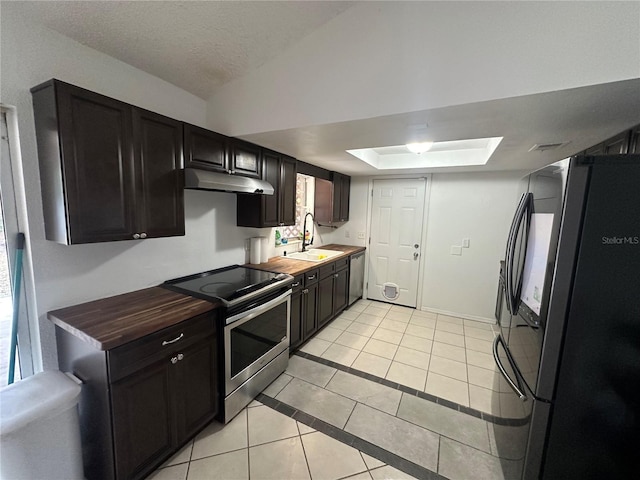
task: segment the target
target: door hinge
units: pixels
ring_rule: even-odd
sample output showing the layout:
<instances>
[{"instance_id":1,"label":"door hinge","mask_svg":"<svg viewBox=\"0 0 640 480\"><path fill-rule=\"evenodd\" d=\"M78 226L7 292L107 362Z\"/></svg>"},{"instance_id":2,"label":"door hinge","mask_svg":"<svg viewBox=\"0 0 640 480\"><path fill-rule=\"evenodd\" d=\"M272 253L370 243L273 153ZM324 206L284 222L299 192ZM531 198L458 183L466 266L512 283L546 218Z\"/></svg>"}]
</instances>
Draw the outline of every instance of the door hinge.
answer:
<instances>
[{"instance_id":1,"label":"door hinge","mask_svg":"<svg viewBox=\"0 0 640 480\"><path fill-rule=\"evenodd\" d=\"M371 197L373 197L374 192L372 188L371 193Z\"/></svg>"}]
</instances>

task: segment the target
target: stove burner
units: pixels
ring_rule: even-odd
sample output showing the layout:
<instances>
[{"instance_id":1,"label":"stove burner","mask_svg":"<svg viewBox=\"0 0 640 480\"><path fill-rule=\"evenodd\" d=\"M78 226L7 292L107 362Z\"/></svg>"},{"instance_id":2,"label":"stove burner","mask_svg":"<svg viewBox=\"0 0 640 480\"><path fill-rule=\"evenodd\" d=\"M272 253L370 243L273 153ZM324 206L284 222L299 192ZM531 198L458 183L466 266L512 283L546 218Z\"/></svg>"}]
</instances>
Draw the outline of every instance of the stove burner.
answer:
<instances>
[{"instance_id":1,"label":"stove burner","mask_svg":"<svg viewBox=\"0 0 640 480\"><path fill-rule=\"evenodd\" d=\"M234 284L227 282L210 282L201 286L198 290L203 293L216 294L223 290L230 290L228 289L234 290Z\"/></svg>"}]
</instances>

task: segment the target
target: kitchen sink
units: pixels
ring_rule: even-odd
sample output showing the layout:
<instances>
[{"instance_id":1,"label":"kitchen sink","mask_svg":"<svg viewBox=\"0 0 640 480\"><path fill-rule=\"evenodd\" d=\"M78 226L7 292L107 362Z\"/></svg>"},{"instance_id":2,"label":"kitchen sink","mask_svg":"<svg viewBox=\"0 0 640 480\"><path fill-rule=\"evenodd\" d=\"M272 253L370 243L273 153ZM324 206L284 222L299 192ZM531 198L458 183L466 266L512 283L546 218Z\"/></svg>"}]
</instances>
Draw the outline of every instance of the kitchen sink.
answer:
<instances>
[{"instance_id":1,"label":"kitchen sink","mask_svg":"<svg viewBox=\"0 0 640 480\"><path fill-rule=\"evenodd\" d=\"M287 254L283 258L316 262L320 262L334 257L342 254L345 252L332 250L314 249L309 249L304 252L295 252Z\"/></svg>"}]
</instances>

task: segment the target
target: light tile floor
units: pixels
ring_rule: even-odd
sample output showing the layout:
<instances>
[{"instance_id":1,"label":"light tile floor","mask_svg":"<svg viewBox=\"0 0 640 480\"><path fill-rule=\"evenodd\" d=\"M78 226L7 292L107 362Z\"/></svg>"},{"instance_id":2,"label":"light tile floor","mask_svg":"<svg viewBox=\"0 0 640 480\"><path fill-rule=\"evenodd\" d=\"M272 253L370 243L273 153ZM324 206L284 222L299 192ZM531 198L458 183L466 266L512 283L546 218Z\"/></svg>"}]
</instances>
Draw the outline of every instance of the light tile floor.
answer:
<instances>
[{"instance_id":1,"label":"light tile floor","mask_svg":"<svg viewBox=\"0 0 640 480\"><path fill-rule=\"evenodd\" d=\"M258 402L254 401L227 425L214 422L148 478L154 480L232 480L236 479L313 480L362 480L405 479L410 480L414 478L354 448L340 442Z\"/></svg>"},{"instance_id":2,"label":"light tile floor","mask_svg":"<svg viewBox=\"0 0 640 480\"><path fill-rule=\"evenodd\" d=\"M358 370L405 385L480 411L507 418L522 418L525 414L522 404L512 392L495 367L492 352L492 342L499 329L496 325L367 300L360 300L325 327L299 350Z\"/></svg>"},{"instance_id":3,"label":"light tile floor","mask_svg":"<svg viewBox=\"0 0 640 480\"><path fill-rule=\"evenodd\" d=\"M425 468L451 479L492 479L511 478L511 470L519 460L514 457L501 458L497 456L496 434L518 437L522 429L490 424L483 420L309 359L293 355L287 370L262 393L267 396ZM303 347L302 351L484 412L514 418L522 415L517 403L511 401L512 394L495 369L490 347L496 331L492 325L375 302L361 300L334 320ZM249 479L365 479L370 480L415 478L267 406L255 401L226 426L214 422L151 476L152 480Z\"/></svg>"}]
</instances>

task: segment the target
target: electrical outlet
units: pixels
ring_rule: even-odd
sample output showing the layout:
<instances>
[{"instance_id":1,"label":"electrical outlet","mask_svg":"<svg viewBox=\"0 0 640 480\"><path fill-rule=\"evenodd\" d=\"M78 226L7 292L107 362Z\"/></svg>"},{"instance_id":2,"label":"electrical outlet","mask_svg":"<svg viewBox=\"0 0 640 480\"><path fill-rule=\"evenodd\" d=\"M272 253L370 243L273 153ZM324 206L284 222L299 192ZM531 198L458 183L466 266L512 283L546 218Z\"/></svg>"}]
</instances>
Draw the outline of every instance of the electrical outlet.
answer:
<instances>
[{"instance_id":1,"label":"electrical outlet","mask_svg":"<svg viewBox=\"0 0 640 480\"><path fill-rule=\"evenodd\" d=\"M450 254L453 255L461 256L462 254L462 248L461 246L453 245L450 248Z\"/></svg>"},{"instance_id":2,"label":"electrical outlet","mask_svg":"<svg viewBox=\"0 0 640 480\"><path fill-rule=\"evenodd\" d=\"M347 229L347 231L345 231L345 238L350 238L350 233Z\"/></svg>"},{"instance_id":3,"label":"electrical outlet","mask_svg":"<svg viewBox=\"0 0 640 480\"><path fill-rule=\"evenodd\" d=\"M358 232L358 239L365 239L365 232Z\"/></svg>"}]
</instances>

